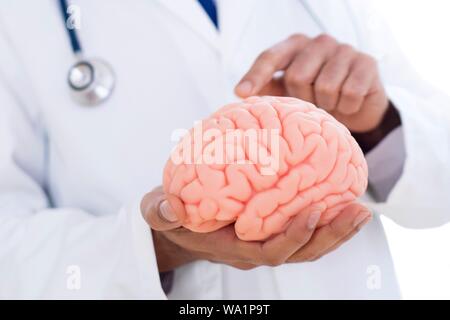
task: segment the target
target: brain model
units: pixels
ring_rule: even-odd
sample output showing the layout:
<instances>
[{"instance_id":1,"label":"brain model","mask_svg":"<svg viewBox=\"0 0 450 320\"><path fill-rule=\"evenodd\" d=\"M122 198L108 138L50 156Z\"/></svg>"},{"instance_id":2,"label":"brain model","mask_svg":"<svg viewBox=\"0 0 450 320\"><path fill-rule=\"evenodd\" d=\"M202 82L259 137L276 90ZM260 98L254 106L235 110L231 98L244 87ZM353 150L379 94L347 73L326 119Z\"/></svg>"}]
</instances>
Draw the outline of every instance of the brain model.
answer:
<instances>
[{"instance_id":1,"label":"brain model","mask_svg":"<svg viewBox=\"0 0 450 320\"><path fill-rule=\"evenodd\" d=\"M249 241L266 239L285 230L294 217L313 207L322 212L319 227L327 224L346 206L364 193L367 186L367 165L361 150L347 129L329 114L309 103L293 98L269 97L252 97L240 102L225 106L190 130L180 141L168 161L164 170L163 185L165 193L177 196L184 204L186 211L185 227L196 232L211 232L233 223L236 234L240 239Z\"/></svg>"}]
</instances>

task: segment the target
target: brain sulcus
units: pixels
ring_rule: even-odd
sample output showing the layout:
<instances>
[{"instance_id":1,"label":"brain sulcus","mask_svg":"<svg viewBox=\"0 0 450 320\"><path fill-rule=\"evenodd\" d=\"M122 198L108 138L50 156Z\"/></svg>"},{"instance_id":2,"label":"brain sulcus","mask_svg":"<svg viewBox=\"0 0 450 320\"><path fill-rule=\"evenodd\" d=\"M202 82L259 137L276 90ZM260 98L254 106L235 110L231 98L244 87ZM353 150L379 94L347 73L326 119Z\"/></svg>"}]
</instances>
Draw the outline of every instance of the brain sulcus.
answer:
<instances>
[{"instance_id":1,"label":"brain sulcus","mask_svg":"<svg viewBox=\"0 0 450 320\"><path fill-rule=\"evenodd\" d=\"M344 207L353 202L366 191L368 173L367 164L360 148L348 130L328 113L303 100L281 97L253 97L225 106L192 128L180 141L173 151L165 167L163 181L164 192L178 197L184 205L186 212L184 227L196 232L211 232L232 224L239 239L250 241L263 240L284 231L295 216L314 209L322 212L319 227L328 224Z\"/></svg>"}]
</instances>

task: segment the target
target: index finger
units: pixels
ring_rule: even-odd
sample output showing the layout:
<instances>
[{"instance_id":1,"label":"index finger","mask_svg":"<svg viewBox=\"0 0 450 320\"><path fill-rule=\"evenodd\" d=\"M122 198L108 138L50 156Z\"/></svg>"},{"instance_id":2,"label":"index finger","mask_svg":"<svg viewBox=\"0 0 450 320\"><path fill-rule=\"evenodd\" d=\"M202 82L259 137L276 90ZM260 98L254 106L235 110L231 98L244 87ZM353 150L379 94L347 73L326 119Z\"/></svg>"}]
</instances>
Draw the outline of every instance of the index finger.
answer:
<instances>
[{"instance_id":1,"label":"index finger","mask_svg":"<svg viewBox=\"0 0 450 320\"><path fill-rule=\"evenodd\" d=\"M235 93L239 96L243 98L256 94L270 82L276 72L287 68L298 52L300 52L307 44L311 40L307 36L298 34L296 34L270 48L262 53L255 61L248 72L243 77L235 89Z\"/></svg>"},{"instance_id":2,"label":"index finger","mask_svg":"<svg viewBox=\"0 0 450 320\"><path fill-rule=\"evenodd\" d=\"M315 206L313 206L299 213L292 221L286 231L261 244L261 253L265 263L274 266L282 264L293 254L306 245L311 238L320 219L323 209Z\"/></svg>"},{"instance_id":3,"label":"index finger","mask_svg":"<svg viewBox=\"0 0 450 320\"><path fill-rule=\"evenodd\" d=\"M312 237L310 242L289 258L288 262L301 262L314 260L317 257L321 256L331 248L332 248L341 241L351 235L354 230L359 230L361 223L370 219L372 215L368 209L357 203L353 203L348 206L329 224L318 229Z\"/></svg>"}]
</instances>

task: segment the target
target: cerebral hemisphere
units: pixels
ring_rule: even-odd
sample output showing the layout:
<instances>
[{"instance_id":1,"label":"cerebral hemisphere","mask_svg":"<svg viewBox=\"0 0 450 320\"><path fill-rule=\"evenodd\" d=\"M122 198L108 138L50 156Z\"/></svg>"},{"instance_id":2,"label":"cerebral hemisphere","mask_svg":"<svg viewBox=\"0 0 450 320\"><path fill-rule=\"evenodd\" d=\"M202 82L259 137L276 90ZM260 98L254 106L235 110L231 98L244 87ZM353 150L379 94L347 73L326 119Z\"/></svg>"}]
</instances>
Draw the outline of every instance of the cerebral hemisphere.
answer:
<instances>
[{"instance_id":1,"label":"cerebral hemisphere","mask_svg":"<svg viewBox=\"0 0 450 320\"><path fill-rule=\"evenodd\" d=\"M234 223L234 230L241 240L252 241L263 240L285 231L294 217L313 209L322 212L318 227L329 224L343 208L354 201L365 192L368 181L368 169L363 153L349 131L331 115L311 104L295 98L277 97L253 97L225 106L197 125L185 135L174 149L164 169L163 184L164 192L178 197L184 205L187 216L182 226L195 232L211 232Z\"/></svg>"}]
</instances>

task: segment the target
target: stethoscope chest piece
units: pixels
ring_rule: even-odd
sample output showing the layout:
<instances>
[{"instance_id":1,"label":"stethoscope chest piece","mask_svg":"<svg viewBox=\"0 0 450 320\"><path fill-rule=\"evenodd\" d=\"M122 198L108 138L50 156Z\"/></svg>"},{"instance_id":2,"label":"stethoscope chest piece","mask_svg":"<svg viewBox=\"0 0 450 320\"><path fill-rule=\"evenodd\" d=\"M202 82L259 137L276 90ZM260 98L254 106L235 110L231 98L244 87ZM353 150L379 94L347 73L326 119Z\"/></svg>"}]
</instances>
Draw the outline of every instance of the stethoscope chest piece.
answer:
<instances>
[{"instance_id":1,"label":"stethoscope chest piece","mask_svg":"<svg viewBox=\"0 0 450 320\"><path fill-rule=\"evenodd\" d=\"M110 65L99 58L86 60L82 59L75 63L69 70L67 79L73 98L79 103L86 106L95 106L100 104L109 98L113 91L115 84L115 75Z\"/></svg>"}]
</instances>

